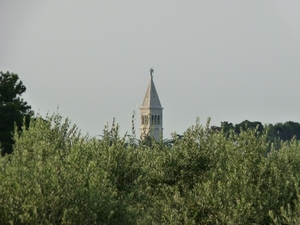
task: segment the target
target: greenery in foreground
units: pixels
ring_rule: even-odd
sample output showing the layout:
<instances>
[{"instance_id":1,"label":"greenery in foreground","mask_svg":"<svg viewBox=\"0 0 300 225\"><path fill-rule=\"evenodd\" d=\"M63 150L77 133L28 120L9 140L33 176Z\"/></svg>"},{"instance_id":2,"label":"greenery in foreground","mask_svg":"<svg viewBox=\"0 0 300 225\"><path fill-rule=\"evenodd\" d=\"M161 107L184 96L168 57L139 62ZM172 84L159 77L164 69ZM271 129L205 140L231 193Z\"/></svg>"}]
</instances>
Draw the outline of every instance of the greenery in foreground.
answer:
<instances>
[{"instance_id":1,"label":"greenery in foreground","mask_svg":"<svg viewBox=\"0 0 300 225\"><path fill-rule=\"evenodd\" d=\"M161 143L152 142L151 146L133 143L133 139L119 137L117 125L113 124L111 128L105 127L101 140L81 135L75 126L71 126L68 120L64 120L57 114L44 119L40 118L32 120L28 129L23 129L22 135L15 131L14 153L0 158L0 224L168 224L299 224L300 205L299 200L300 162L300 148L297 140L281 142L279 150L274 150L272 144L268 142L266 134L258 135L256 130L250 129L239 133L231 132L228 136L222 132L214 132L207 127L202 127L198 122L190 128L179 138L174 134L174 142L172 146Z\"/></svg>"}]
</instances>

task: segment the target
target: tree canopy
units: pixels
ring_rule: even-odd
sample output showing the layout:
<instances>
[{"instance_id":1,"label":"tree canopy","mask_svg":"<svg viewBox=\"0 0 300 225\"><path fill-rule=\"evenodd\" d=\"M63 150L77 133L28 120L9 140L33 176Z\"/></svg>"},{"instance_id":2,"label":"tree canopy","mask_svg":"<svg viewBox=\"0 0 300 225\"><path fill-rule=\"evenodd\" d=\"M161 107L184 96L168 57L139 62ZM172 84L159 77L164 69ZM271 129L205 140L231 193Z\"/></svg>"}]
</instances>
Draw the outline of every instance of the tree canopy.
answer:
<instances>
[{"instance_id":1,"label":"tree canopy","mask_svg":"<svg viewBox=\"0 0 300 225\"><path fill-rule=\"evenodd\" d=\"M232 131L238 134L243 130L251 129L255 129L261 134L264 130L268 129L268 139L273 142L276 140L288 141L294 138L298 140L300 140L300 124L296 122L290 121L288 121L284 123L268 124L264 125L260 122L255 121L253 122L246 120L242 122L235 125L226 121L222 122L221 125L222 130L223 129L224 133L228 133Z\"/></svg>"},{"instance_id":2,"label":"tree canopy","mask_svg":"<svg viewBox=\"0 0 300 225\"><path fill-rule=\"evenodd\" d=\"M19 78L17 74L12 73L8 72L4 73L0 70L0 142L2 151L2 155L8 153L12 153L12 146L14 143L12 136L13 136L14 126L16 125L19 131L21 130L24 119L25 119L25 125L28 126L29 124L30 118L33 113L30 106L20 96L26 91L26 87Z\"/></svg>"}]
</instances>

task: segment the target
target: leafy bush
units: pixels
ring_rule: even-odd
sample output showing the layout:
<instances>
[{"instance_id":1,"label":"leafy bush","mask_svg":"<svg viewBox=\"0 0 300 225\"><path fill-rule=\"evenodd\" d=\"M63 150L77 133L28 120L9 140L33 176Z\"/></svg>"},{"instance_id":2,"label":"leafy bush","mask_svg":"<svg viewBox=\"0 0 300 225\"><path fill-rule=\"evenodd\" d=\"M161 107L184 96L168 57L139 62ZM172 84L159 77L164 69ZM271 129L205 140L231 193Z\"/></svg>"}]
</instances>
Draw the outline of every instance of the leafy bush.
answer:
<instances>
[{"instance_id":1,"label":"leafy bush","mask_svg":"<svg viewBox=\"0 0 300 225\"><path fill-rule=\"evenodd\" d=\"M111 127L105 126L101 140L81 135L76 126L72 126L69 120L56 114L43 119L38 117L32 121L28 130L24 129L21 135L15 132L14 153L0 158L0 224L204 224L299 224L299 199L300 161L299 144L297 140L280 143L280 150L275 150L274 145L268 141L267 134L257 135L258 130L252 129L244 130L238 134L234 132L229 133L215 132L209 129L209 121L203 128L198 121L181 136L174 134L171 145L153 141L149 146L132 141L132 137L120 137L117 124L113 123Z\"/></svg>"}]
</instances>

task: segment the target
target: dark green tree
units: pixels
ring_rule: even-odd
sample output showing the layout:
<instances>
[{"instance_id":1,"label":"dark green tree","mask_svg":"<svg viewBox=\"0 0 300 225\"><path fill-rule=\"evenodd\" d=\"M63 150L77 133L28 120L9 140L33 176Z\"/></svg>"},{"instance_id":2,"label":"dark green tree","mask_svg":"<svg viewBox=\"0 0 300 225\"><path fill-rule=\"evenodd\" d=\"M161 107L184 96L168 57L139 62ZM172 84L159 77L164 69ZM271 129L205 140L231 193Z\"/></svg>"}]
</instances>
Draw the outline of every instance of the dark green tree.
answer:
<instances>
[{"instance_id":1,"label":"dark green tree","mask_svg":"<svg viewBox=\"0 0 300 225\"><path fill-rule=\"evenodd\" d=\"M229 121L223 121L225 122L221 122L221 127L223 130L225 134L226 132L226 134L230 132L230 130L234 130L234 125L233 124L228 122Z\"/></svg>"},{"instance_id":2,"label":"dark green tree","mask_svg":"<svg viewBox=\"0 0 300 225\"><path fill-rule=\"evenodd\" d=\"M300 136L300 124L296 122L290 121L283 123L283 126L280 127L281 133L279 130L278 134L281 139L286 140L290 140L294 137L299 140Z\"/></svg>"},{"instance_id":3,"label":"dark green tree","mask_svg":"<svg viewBox=\"0 0 300 225\"><path fill-rule=\"evenodd\" d=\"M13 137L14 126L16 125L21 132L22 124L25 119L25 125L28 126L30 121L30 117L34 114L30 107L20 96L26 91L26 87L22 83L17 74L12 73L8 72L4 73L0 70L0 138L1 150L2 156L8 153L9 155L13 150L13 146L14 142Z\"/></svg>"},{"instance_id":4,"label":"dark green tree","mask_svg":"<svg viewBox=\"0 0 300 225\"><path fill-rule=\"evenodd\" d=\"M260 132L261 134L264 129L264 127L261 122L259 122L255 121L253 122L246 120L240 123L235 125L235 132L239 134L241 131L242 130L244 131L248 129L255 129L259 132Z\"/></svg>"}]
</instances>

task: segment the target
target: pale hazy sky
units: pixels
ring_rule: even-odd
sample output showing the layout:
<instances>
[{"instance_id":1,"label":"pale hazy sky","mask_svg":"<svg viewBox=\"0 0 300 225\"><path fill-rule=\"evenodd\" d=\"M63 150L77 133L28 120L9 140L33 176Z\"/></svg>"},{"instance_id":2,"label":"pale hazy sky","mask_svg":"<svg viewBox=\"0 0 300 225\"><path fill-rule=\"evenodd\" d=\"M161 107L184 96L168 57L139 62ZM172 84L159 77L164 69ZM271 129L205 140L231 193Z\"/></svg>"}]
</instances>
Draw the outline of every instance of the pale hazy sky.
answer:
<instances>
[{"instance_id":1,"label":"pale hazy sky","mask_svg":"<svg viewBox=\"0 0 300 225\"><path fill-rule=\"evenodd\" d=\"M154 80L164 111L164 137L168 138L170 133L174 131L181 133L194 123L198 115L202 123L206 122L207 116L212 118L211 125L220 125L221 121L239 123L246 119L266 123L284 122L291 120L300 123L300 0L199 0L195 1L181 0L122 1L104 0L100 1L50 0L46 1L34 0L23 1L11 0L0 0L0 70L17 73L27 88L24 98L33 107L34 111L43 114L55 112L58 105L60 114L71 119L84 132L94 136L102 133L104 125L115 117L121 128L121 135L130 130L132 111L136 110L137 118L135 126L139 127L139 112L136 107L141 105L148 84L150 67L154 68Z\"/></svg>"}]
</instances>

